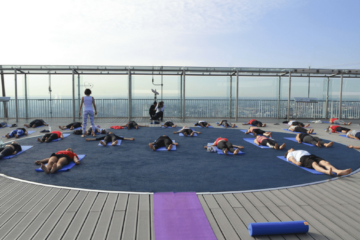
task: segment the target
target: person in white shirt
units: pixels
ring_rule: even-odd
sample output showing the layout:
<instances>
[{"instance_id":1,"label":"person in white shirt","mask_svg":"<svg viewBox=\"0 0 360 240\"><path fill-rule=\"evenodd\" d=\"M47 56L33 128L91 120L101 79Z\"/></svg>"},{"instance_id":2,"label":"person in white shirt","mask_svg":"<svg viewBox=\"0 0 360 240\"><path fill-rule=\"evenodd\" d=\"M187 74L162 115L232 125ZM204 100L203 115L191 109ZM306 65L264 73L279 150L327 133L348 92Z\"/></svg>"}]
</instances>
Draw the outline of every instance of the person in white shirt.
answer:
<instances>
[{"instance_id":1,"label":"person in white shirt","mask_svg":"<svg viewBox=\"0 0 360 240\"><path fill-rule=\"evenodd\" d=\"M295 164L295 165L314 169L319 172L332 176L333 172L337 174L339 176L351 174L352 170L351 168L344 170L340 170L331 165L330 163L317 156L314 155L304 150L295 150L292 148L285 153L285 158L289 161ZM325 166L326 170L323 168Z\"/></svg>"},{"instance_id":2,"label":"person in white shirt","mask_svg":"<svg viewBox=\"0 0 360 240\"><path fill-rule=\"evenodd\" d=\"M152 120L157 120L161 119L161 121L163 120L164 104L163 100L162 102L161 100L155 108L156 112L154 116L153 115Z\"/></svg>"},{"instance_id":3,"label":"person in white shirt","mask_svg":"<svg viewBox=\"0 0 360 240\"><path fill-rule=\"evenodd\" d=\"M197 131L193 131L193 130L186 126L182 126L184 127L178 131L175 131L173 132L174 134L179 133L183 133L183 135L187 137L188 136L189 136L193 137L195 133L199 134L202 132Z\"/></svg>"}]
</instances>

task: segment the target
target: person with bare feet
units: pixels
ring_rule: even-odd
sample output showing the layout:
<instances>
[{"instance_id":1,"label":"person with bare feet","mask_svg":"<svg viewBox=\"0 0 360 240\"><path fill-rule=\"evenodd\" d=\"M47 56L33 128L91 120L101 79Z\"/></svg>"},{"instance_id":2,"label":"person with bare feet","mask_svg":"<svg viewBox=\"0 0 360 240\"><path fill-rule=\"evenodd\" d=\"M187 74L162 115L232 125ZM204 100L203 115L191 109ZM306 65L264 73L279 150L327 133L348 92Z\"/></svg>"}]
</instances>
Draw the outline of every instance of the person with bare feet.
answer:
<instances>
[{"instance_id":1,"label":"person with bare feet","mask_svg":"<svg viewBox=\"0 0 360 240\"><path fill-rule=\"evenodd\" d=\"M126 127L129 131L131 128L138 129L140 128L138 127L148 127L148 125L138 125L135 121L131 121L126 124L120 127Z\"/></svg>"},{"instance_id":2,"label":"person with bare feet","mask_svg":"<svg viewBox=\"0 0 360 240\"><path fill-rule=\"evenodd\" d=\"M9 133L8 133L4 136L7 138L11 138L13 137L18 138L25 135L28 135L28 133L26 129L24 128L18 128L14 130L13 130Z\"/></svg>"},{"instance_id":3,"label":"person with bare feet","mask_svg":"<svg viewBox=\"0 0 360 240\"><path fill-rule=\"evenodd\" d=\"M119 136L118 136L111 132L109 132L104 136L103 136L96 138L87 138L86 141L93 141L102 140L104 141L100 141L100 145L101 144L106 147L107 143L112 142L112 146L114 146L118 144L118 139L123 140L128 140L132 141L136 139L134 138L126 138Z\"/></svg>"},{"instance_id":4,"label":"person with bare feet","mask_svg":"<svg viewBox=\"0 0 360 240\"><path fill-rule=\"evenodd\" d=\"M165 123L160 126L163 127L174 127L174 128L178 126L176 125L170 120L169 120L165 122L163 122Z\"/></svg>"},{"instance_id":5,"label":"person with bare feet","mask_svg":"<svg viewBox=\"0 0 360 240\"><path fill-rule=\"evenodd\" d=\"M205 121L201 120L199 121L193 125L198 126L203 127L201 128L212 126L210 124Z\"/></svg>"},{"instance_id":6,"label":"person with bare feet","mask_svg":"<svg viewBox=\"0 0 360 240\"><path fill-rule=\"evenodd\" d=\"M7 123L5 122L0 122L0 128L2 128L7 127Z\"/></svg>"},{"instance_id":7,"label":"person with bare feet","mask_svg":"<svg viewBox=\"0 0 360 240\"><path fill-rule=\"evenodd\" d=\"M168 136L164 135L162 136L161 136L154 142L148 144L150 148L154 151L159 148L162 147L164 147L168 150L166 151L170 151L173 145L178 146L178 143L173 143L173 142Z\"/></svg>"},{"instance_id":8,"label":"person with bare feet","mask_svg":"<svg viewBox=\"0 0 360 240\"><path fill-rule=\"evenodd\" d=\"M289 130L293 132L297 132L311 134L314 132L314 129L308 129L308 130L302 127L296 126L297 125L294 125L290 126L288 130Z\"/></svg>"},{"instance_id":9,"label":"person with bare feet","mask_svg":"<svg viewBox=\"0 0 360 240\"><path fill-rule=\"evenodd\" d=\"M30 128L35 128L41 126L48 126L47 122L46 124L44 120L40 119L35 119L35 120L31 122L28 124L24 124L25 127Z\"/></svg>"},{"instance_id":10,"label":"person with bare feet","mask_svg":"<svg viewBox=\"0 0 360 240\"><path fill-rule=\"evenodd\" d=\"M251 126L245 133L245 134L249 134L252 133L254 137L255 136L256 137L257 135L261 135L271 138L272 132L266 132L262 130L257 127L255 127Z\"/></svg>"},{"instance_id":11,"label":"person with bare feet","mask_svg":"<svg viewBox=\"0 0 360 240\"><path fill-rule=\"evenodd\" d=\"M18 152L22 151L22 149L20 145L15 141L13 141L13 142L4 146L4 148L0 148L0 159L1 159L6 156L13 155L17 154Z\"/></svg>"},{"instance_id":12,"label":"person with bare feet","mask_svg":"<svg viewBox=\"0 0 360 240\"><path fill-rule=\"evenodd\" d=\"M177 133L181 133L185 136L187 137L188 136L192 136L190 137L194 136L195 133L200 134L202 133L198 131L193 131L193 130L186 126L183 127L183 128L178 131L174 131L173 133L175 134Z\"/></svg>"},{"instance_id":13,"label":"person with bare feet","mask_svg":"<svg viewBox=\"0 0 360 240\"><path fill-rule=\"evenodd\" d=\"M63 134L59 131L53 131L50 133L48 133L43 136L42 139L38 138L36 139L41 143L45 142L47 143L51 141L55 140L59 138L63 139Z\"/></svg>"},{"instance_id":14,"label":"person with bare feet","mask_svg":"<svg viewBox=\"0 0 360 240\"><path fill-rule=\"evenodd\" d=\"M41 169L46 173L54 173L58 170L62 168L63 166L67 165L72 161L74 161L76 165L79 165L80 163L78 156L75 154L71 148L68 148L68 149L60 151L51 154L50 158L46 158L42 160L38 160L34 162L36 163L34 164L41 165ZM44 163L49 163L45 166Z\"/></svg>"},{"instance_id":15,"label":"person with bare feet","mask_svg":"<svg viewBox=\"0 0 360 240\"><path fill-rule=\"evenodd\" d=\"M229 139L220 137L218 138L217 138L213 144L209 146L216 146L219 149L226 155L227 155L229 151L235 155L239 153L240 149L242 149L245 147L238 145L234 145L227 140ZM205 150L206 148L207 150L208 146L204 146ZM237 149L234 149L235 148Z\"/></svg>"},{"instance_id":16,"label":"person with bare feet","mask_svg":"<svg viewBox=\"0 0 360 240\"><path fill-rule=\"evenodd\" d=\"M325 146L327 148L332 146L333 144L333 142L325 143L319 138L305 133L300 133L296 135L296 141L297 139L298 143L302 143L302 142L311 144L316 146L320 148L323 146Z\"/></svg>"},{"instance_id":17,"label":"person with bare feet","mask_svg":"<svg viewBox=\"0 0 360 240\"><path fill-rule=\"evenodd\" d=\"M278 143L277 143L272 139L270 139L264 136L259 135L254 139L254 143L258 145L258 146L262 145L263 146L267 146L276 150L281 150L285 148L286 144L284 143L279 147Z\"/></svg>"},{"instance_id":18,"label":"person with bare feet","mask_svg":"<svg viewBox=\"0 0 360 240\"><path fill-rule=\"evenodd\" d=\"M244 125L249 125L261 127L266 127L266 124L263 124L262 122L255 119L251 119L250 121L249 119L249 122L241 124Z\"/></svg>"},{"instance_id":19,"label":"person with bare feet","mask_svg":"<svg viewBox=\"0 0 360 240\"><path fill-rule=\"evenodd\" d=\"M347 134L346 133L352 130L349 129L344 127L341 127L337 125L331 125L326 129L326 133L327 132L331 131L331 133L335 133L339 132Z\"/></svg>"},{"instance_id":20,"label":"person with bare feet","mask_svg":"<svg viewBox=\"0 0 360 240\"><path fill-rule=\"evenodd\" d=\"M346 135L348 138L357 139L355 140L360 140L360 131L358 130L350 130L352 131L348 131Z\"/></svg>"},{"instance_id":21,"label":"person with bare feet","mask_svg":"<svg viewBox=\"0 0 360 240\"><path fill-rule=\"evenodd\" d=\"M221 125L225 127L225 128L229 127L234 128L237 126L234 124L232 124L226 120L221 120L217 125L217 126L221 126Z\"/></svg>"},{"instance_id":22,"label":"person with bare feet","mask_svg":"<svg viewBox=\"0 0 360 240\"><path fill-rule=\"evenodd\" d=\"M330 124L345 125L350 125L353 123L351 122L345 122L344 120L340 120L337 118L330 118L329 121Z\"/></svg>"},{"instance_id":23,"label":"person with bare feet","mask_svg":"<svg viewBox=\"0 0 360 240\"><path fill-rule=\"evenodd\" d=\"M345 170L341 170L337 169L328 162L323 159L320 157L314 155L304 150L295 150L292 148L285 153L285 157L288 161L293 163L298 166L314 169L319 172L324 173L331 176L335 173L339 176L351 174L349 173L353 172L351 168ZM326 169L322 168L325 167Z\"/></svg>"},{"instance_id":24,"label":"person with bare feet","mask_svg":"<svg viewBox=\"0 0 360 240\"><path fill-rule=\"evenodd\" d=\"M290 121L289 120L288 125L292 126L296 126L303 127L304 128L305 126L305 128L311 126L310 125L310 124L305 125L304 123L296 121Z\"/></svg>"},{"instance_id":25,"label":"person with bare feet","mask_svg":"<svg viewBox=\"0 0 360 240\"><path fill-rule=\"evenodd\" d=\"M360 146L347 145L349 146L346 147L356 149L360 149Z\"/></svg>"},{"instance_id":26,"label":"person with bare feet","mask_svg":"<svg viewBox=\"0 0 360 240\"><path fill-rule=\"evenodd\" d=\"M65 126L59 126L60 129L63 130L69 129L72 130L76 128L82 127L82 123L80 122L76 122L69 124Z\"/></svg>"}]
</instances>

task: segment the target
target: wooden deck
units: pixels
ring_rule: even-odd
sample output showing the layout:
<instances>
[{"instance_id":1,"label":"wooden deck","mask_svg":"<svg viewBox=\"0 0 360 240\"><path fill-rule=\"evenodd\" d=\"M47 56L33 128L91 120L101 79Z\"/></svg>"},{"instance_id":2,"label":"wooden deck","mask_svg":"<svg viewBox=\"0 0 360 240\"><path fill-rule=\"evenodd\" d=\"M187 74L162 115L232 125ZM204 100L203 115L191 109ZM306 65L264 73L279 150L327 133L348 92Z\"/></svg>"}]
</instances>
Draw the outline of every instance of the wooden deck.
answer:
<instances>
[{"instance_id":1,"label":"wooden deck","mask_svg":"<svg viewBox=\"0 0 360 240\"><path fill-rule=\"evenodd\" d=\"M153 194L137 194L96 191L76 190L40 185L10 178L0 174L0 239L98 239L129 239L154 240L153 211ZM247 228L249 222L259 222L305 220L309 222L310 228L309 234L283 235L257 237L256 239L360 239L360 172L353 175L322 183L306 186L274 190L237 193L213 194L198 194L199 199L217 239L254 239L250 237ZM328 135L338 142L349 143L349 139ZM279 126L272 126L273 129L279 130ZM319 129L324 127L319 125Z\"/></svg>"}]
</instances>

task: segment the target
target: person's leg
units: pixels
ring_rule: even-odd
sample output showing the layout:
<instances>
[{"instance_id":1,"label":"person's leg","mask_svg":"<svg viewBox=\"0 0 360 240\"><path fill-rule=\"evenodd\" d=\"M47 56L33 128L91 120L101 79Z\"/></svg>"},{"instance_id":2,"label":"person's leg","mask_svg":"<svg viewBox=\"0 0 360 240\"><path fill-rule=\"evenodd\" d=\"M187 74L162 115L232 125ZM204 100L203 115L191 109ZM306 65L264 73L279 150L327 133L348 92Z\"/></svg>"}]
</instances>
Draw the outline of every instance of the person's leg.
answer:
<instances>
[{"instance_id":1,"label":"person's leg","mask_svg":"<svg viewBox=\"0 0 360 240\"><path fill-rule=\"evenodd\" d=\"M273 140L271 139L267 139L268 145L269 143L272 147L273 145L275 149L278 150L279 148L278 144Z\"/></svg>"},{"instance_id":2,"label":"person's leg","mask_svg":"<svg viewBox=\"0 0 360 240\"><path fill-rule=\"evenodd\" d=\"M154 146L155 149L157 149L161 147L165 147L165 145L164 138L158 138L155 143Z\"/></svg>"},{"instance_id":3,"label":"person's leg","mask_svg":"<svg viewBox=\"0 0 360 240\"><path fill-rule=\"evenodd\" d=\"M332 172L335 172L338 176L347 175L351 173L352 171L352 169L351 168L344 170L340 170L331 165L330 163L324 160L320 160L322 161L319 161L319 165L324 167L328 170L332 170ZM314 169L318 171L318 170L314 168Z\"/></svg>"},{"instance_id":4,"label":"person's leg","mask_svg":"<svg viewBox=\"0 0 360 240\"><path fill-rule=\"evenodd\" d=\"M312 163L312 168L319 172L332 176L332 168L326 169L326 171L323 167L319 166L319 164L315 162Z\"/></svg>"},{"instance_id":5,"label":"person's leg","mask_svg":"<svg viewBox=\"0 0 360 240\"><path fill-rule=\"evenodd\" d=\"M228 148L227 150L226 142L224 141L220 141L217 145L216 147L224 152L224 154L226 154L227 156L228 152Z\"/></svg>"},{"instance_id":6,"label":"person's leg","mask_svg":"<svg viewBox=\"0 0 360 240\"><path fill-rule=\"evenodd\" d=\"M41 164L41 168L45 173L49 173L55 163L55 166L58 160L59 159L55 156L51 156L49 159L48 164L45 166L42 162Z\"/></svg>"},{"instance_id":7,"label":"person's leg","mask_svg":"<svg viewBox=\"0 0 360 240\"><path fill-rule=\"evenodd\" d=\"M83 133L82 137L84 137L86 132L87 121L88 115L88 111L83 111L83 125L82 123L83 129Z\"/></svg>"},{"instance_id":8,"label":"person's leg","mask_svg":"<svg viewBox=\"0 0 360 240\"><path fill-rule=\"evenodd\" d=\"M47 138L49 138L51 134L49 133L48 133L44 135L40 141L40 138L38 138L38 141L41 142L45 142Z\"/></svg>"},{"instance_id":9,"label":"person's leg","mask_svg":"<svg viewBox=\"0 0 360 240\"><path fill-rule=\"evenodd\" d=\"M4 147L0 153L0 159L4 158L2 157L8 156L13 154L14 150L12 147L5 147L5 149Z\"/></svg>"},{"instance_id":10,"label":"person's leg","mask_svg":"<svg viewBox=\"0 0 360 240\"><path fill-rule=\"evenodd\" d=\"M168 150L166 151L170 151L172 147L173 143L171 139L169 138L165 138L164 140L165 148Z\"/></svg>"},{"instance_id":11,"label":"person's leg","mask_svg":"<svg viewBox=\"0 0 360 240\"><path fill-rule=\"evenodd\" d=\"M234 153L235 149L233 147L232 143L228 142L224 143L226 144L226 147L228 150L229 151L232 153Z\"/></svg>"},{"instance_id":12,"label":"person's leg","mask_svg":"<svg viewBox=\"0 0 360 240\"><path fill-rule=\"evenodd\" d=\"M72 123L67 125L66 124L66 129L69 129L74 126L73 125Z\"/></svg>"},{"instance_id":13,"label":"person's leg","mask_svg":"<svg viewBox=\"0 0 360 240\"><path fill-rule=\"evenodd\" d=\"M95 129L94 118L94 113L91 109L91 111L89 111L90 120L91 124L93 130L91 134L95 137L96 136L94 130L95 132L96 127Z\"/></svg>"},{"instance_id":14,"label":"person's leg","mask_svg":"<svg viewBox=\"0 0 360 240\"><path fill-rule=\"evenodd\" d=\"M115 135L112 135L111 138L112 146L114 146L118 144L118 141Z\"/></svg>"},{"instance_id":15,"label":"person's leg","mask_svg":"<svg viewBox=\"0 0 360 240\"><path fill-rule=\"evenodd\" d=\"M105 140L100 141L100 143L104 146L108 146L106 145L110 142L112 142L112 137L110 135L106 135L104 139Z\"/></svg>"},{"instance_id":16,"label":"person's leg","mask_svg":"<svg viewBox=\"0 0 360 240\"><path fill-rule=\"evenodd\" d=\"M340 124L345 124L345 121L341 120L336 120L335 119L334 124L342 125Z\"/></svg>"},{"instance_id":17,"label":"person's leg","mask_svg":"<svg viewBox=\"0 0 360 240\"><path fill-rule=\"evenodd\" d=\"M6 135L7 138L12 137L14 137L17 132L17 130L12 130L11 132Z\"/></svg>"},{"instance_id":18,"label":"person's leg","mask_svg":"<svg viewBox=\"0 0 360 240\"><path fill-rule=\"evenodd\" d=\"M50 142L54 140L58 139L58 138L57 134L49 134L51 135L47 138L46 142Z\"/></svg>"},{"instance_id":19,"label":"person's leg","mask_svg":"<svg viewBox=\"0 0 360 240\"><path fill-rule=\"evenodd\" d=\"M69 164L69 162L68 158L64 157L62 157L55 163L54 163L50 171L50 173L53 173L59 170L64 166L68 164Z\"/></svg>"},{"instance_id":20,"label":"person's leg","mask_svg":"<svg viewBox=\"0 0 360 240\"><path fill-rule=\"evenodd\" d=\"M304 143L308 143L316 146L318 142L315 138L314 140L314 137L310 135L308 135L304 137L303 140Z\"/></svg>"}]
</instances>

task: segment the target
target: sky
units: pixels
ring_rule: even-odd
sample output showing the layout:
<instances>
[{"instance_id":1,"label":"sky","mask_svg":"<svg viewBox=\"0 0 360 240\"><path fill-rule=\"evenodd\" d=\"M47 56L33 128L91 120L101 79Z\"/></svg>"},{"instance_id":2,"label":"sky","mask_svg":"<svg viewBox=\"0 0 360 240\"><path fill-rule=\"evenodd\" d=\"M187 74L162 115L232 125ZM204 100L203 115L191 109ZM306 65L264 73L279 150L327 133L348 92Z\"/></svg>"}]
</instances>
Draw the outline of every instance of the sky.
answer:
<instances>
[{"instance_id":1,"label":"sky","mask_svg":"<svg viewBox=\"0 0 360 240\"><path fill-rule=\"evenodd\" d=\"M101 1L89 0L66 0L58 1L32 0L2 1L0 19L2 23L2 33L0 37L0 65L111 65L134 66L189 66L226 67L323 68L360 69L360 16L358 12L360 0L181 0L105 0ZM137 92L146 91L152 82L144 84L139 79ZM216 78L211 85L215 93L220 86ZM178 84L174 83L176 87L167 89L169 93L178 94ZM218 94L228 94L227 87ZM144 81L151 81L147 77ZM267 92L264 88L263 95ZM196 96L196 92L190 93Z\"/></svg>"}]
</instances>

